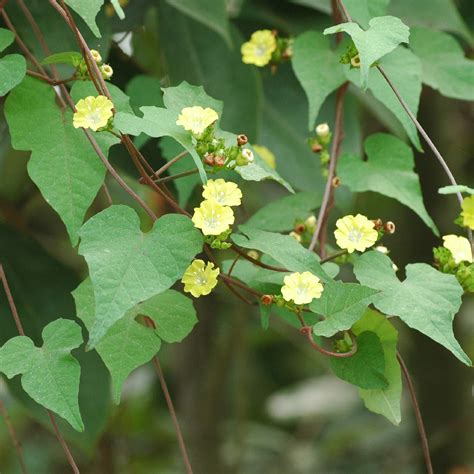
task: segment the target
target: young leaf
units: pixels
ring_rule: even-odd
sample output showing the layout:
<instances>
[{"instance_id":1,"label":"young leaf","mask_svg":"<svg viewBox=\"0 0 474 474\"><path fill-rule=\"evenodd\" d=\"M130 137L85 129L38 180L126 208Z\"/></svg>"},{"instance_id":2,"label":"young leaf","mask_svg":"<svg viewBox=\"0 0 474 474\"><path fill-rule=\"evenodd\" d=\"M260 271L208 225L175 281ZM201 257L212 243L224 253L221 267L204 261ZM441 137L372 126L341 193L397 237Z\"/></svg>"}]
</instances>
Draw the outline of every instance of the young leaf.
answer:
<instances>
[{"instance_id":1,"label":"young leaf","mask_svg":"<svg viewBox=\"0 0 474 474\"><path fill-rule=\"evenodd\" d=\"M315 253L308 250L296 241L292 236L276 233L268 232L252 228L245 225L240 225L239 230L245 235L237 234L232 234L232 240L238 245L244 248L254 249L264 253L271 257L290 271L299 272L310 271L320 278L324 282L329 282L330 278L322 268L318 258Z\"/></svg>"},{"instance_id":2,"label":"young leaf","mask_svg":"<svg viewBox=\"0 0 474 474\"><path fill-rule=\"evenodd\" d=\"M464 185L448 185L438 189L439 194L447 195L448 194L454 194L459 192L461 193L465 193L470 195L474 195L474 189Z\"/></svg>"},{"instance_id":3,"label":"young leaf","mask_svg":"<svg viewBox=\"0 0 474 474\"><path fill-rule=\"evenodd\" d=\"M309 306L310 310L325 317L325 319L315 324L313 331L315 335L329 337L340 331L350 329L354 323L360 319L373 299L373 297L378 291L355 283L344 283L340 281L336 281L326 285L324 290L320 299L314 299Z\"/></svg>"},{"instance_id":4,"label":"young leaf","mask_svg":"<svg viewBox=\"0 0 474 474\"><path fill-rule=\"evenodd\" d=\"M22 81L26 73L26 61L23 55L15 54L10 54L0 58L0 98L6 94ZM0 52L7 48L14 40L14 36L12 32L6 29L0 28Z\"/></svg>"},{"instance_id":5,"label":"young leaf","mask_svg":"<svg viewBox=\"0 0 474 474\"><path fill-rule=\"evenodd\" d=\"M68 421L75 430L82 431L84 427L79 410L78 399L80 372L80 367L78 361L69 353L74 349L80 346L82 342L81 327L72 321L60 318L47 325L43 331L43 346L39 348L35 347L31 339L25 336L18 336L11 339L0 349L0 370L9 378L22 374L22 387L36 402L53 411Z\"/></svg>"},{"instance_id":6,"label":"young leaf","mask_svg":"<svg viewBox=\"0 0 474 474\"><path fill-rule=\"evenodd\" d=\"M311 211L320 205L322 198L321 193L302 192L292 195L286 196L280 199L273 201L259 209L255 214L248 219L245 225L250 227L273 232L284 232L292 230L295 224L295 219L306 219L311 213Z\"/></svg>"},{"instance_id":7,"label":"young leaf","mask_svg":"<svg viewBox=\"0 0 474 474\"><path fill-rule=\"evenodd\" d=\"M366 407L373 412L384 416L396 426L401 422L400 403L402 392L401 370L397 358L397 346L398 332L388 320L385 316L373 310L368 310L360 320L353 326L352 330L356 336L366 331L370 331L375 333L379 338L383 348L385 363L385 370L384 374L388 384L386 388L372 389L359 389L359 393L364 402Z\"/></svg>"},{"instance_id":8,"label":"young leaf","mask_svg":"<svg viewBox=\"0 0 474 474\"><path fill-rule=\"evenodd\" d=\"M101 35L96 23L95 19L101 8L104 3L104 0L65 0L65 3L69 5L85 22L97 38L102 36Z\"/></svg>"},{"instance_id":9,"label":"young leaf","mask_svg":"<svg viewBox=\"0 0 474 474\"><path fill-rule=\"evenodd\" d=\"M416 116L418 111L420 96L422 88L422 69L420 60L409 50L399 46L397 49L380 60L381 65L408 105L410 109ZM369 89L382 106L394 115L402 125L411 141L418 150L422 150L416 127L409 117L392 90L380 73L376 71L370 76ZM360 75L356 69L346 69L346 73L349 80L360 87Z\"/></svg>"},{"instance_id":10,"label":"young leaf","mask_svg":"<svg viewBox=\"0 0 474 474\"><path fill-rule=\"evenodd\" d=\"M423 70L423 82L436 89L442 94L447 97L465 100L474 100L474 60L466 58L463 49L456 39L448 34L438 31L421 28L412 28L411 35L410 47L417 56L421 59Z\"/></svg>"},{"instance_id":11,"label":"young leaf","mask_svg":"<svg viewBox=\"0 0 474 474\"><path fill-rule=\"evenodd\" d=\"M63 52L50 55L43 59L41 63L45 65L52 64L64 63L71 64L76 66L82 61L82 56L79 52L75 51L66 51L68 52Z\"/></svg>"},{"instance_id":12,"label":"young leaf","mask_svg":"<svg viewBox=\"0 0 474 474\"><path fill-rule=\"evenodd\" d=\"M343 182L354 192L373 191L394 198L414 211L437 236L439 232L424 206L418 175L414 171L414 162L413 153L410 147L400 140L388 134L379 133L370 136L366 140L364 146L368 159L363 161L357 157L346 155L342 156L338 168L338 174Z\"/></svg>"},{"instance_id":13,"label":"young leaf","mask_svg":"<svg viewBox=\"0 0 474 474\"><path fill-rule=\"evenodd\" d=\"M365 285L381 291L374 298L374 306L386 314L400 317L408 326L421 332L449 350L461 361L470 367L471 362L460 346L454 336L452 326L453 320L460 307L463 290L453 275L444 274L425 264L411 264L406 267L406 278L402 283L398 280L389 257L379 252L372 251L362 255L354 262L354 272L358 280Z\"/></svg>"},{"instance_id":14,"label":"young leaf","mask_svg":"<svg viewBox=\"0 0 474 474\"><path fill-rule=\"evenodd\" d=\"M308 124L309 130L312 130L321 106L328 95L334 91L345 82L345 76L340 64L338 55L331 49L329 38L318 32L312 31L308 31L297 37L294 42L293 49L292 65L296 76L300 82L307 96L309 104L309 120Z\"/></svg>"},{"instance_id":15,"label":"young leaf","mask_svg":"<svg viewBox=\"0 0 474 474\"><path fill-rule=\"evenodd\" d=\"M18 150L31 150L32 154L27 168L31 178L39 188L45 199L61 217L68 231L72 244L76 245L78 241L78 231L82 224L87 210L93 201L104 180L105 168L94 151L82 130L74 128L72 124L72 112L62 111L56 103L54 90L51 86L36 79L26 77L22 83L8 96L5 107L5 112L11 135L13 147ZM109 134L96 134L97 140L106 155L110 146L118 142L117 138Z\"/></svg>"},{"instance_id":16,"label":"young leaf","mask_svg":"<svg viewBox=\"0 0 474 474\"><path fill-rule=\"evenodd\" d=\"M369 29L366 31L362 30L356 23L345 23L328 28L324 30L324 35L338 33L344 31L350 35L359 53L360 61L360 68L361 86L363 90L367 90L368 84L369 72L371 65L393 50L401 43L408 43L409 33L409 28L399 19L391 16L375 17L369 21Z\"/></svg>"},{"instance_id":17,"label":"young leaf","mask_svg":"<svg viewBox=\"0 0 474 474\"><path fill-rule=\"evenodd\" d=\"M172 214L164 216L157 220L149 233L143 234L140 229L138 216L134 210L126 206L114 205L91 218L80 230L81 241L79 252L87 260L94 289L96 305L96 319L90 332L90 346L95 347L115 322L122 318L126 312L137 304L168 289L180 278L194 256L201 250L203 241L202 235L195 229L190 219L184 216Z\"/></svg>"},{"instance_id":18,"label":"young leaf","mask_svg":"<svg viewBox=\"0 0 474 474\"><path fill-rule=\"evenodd\" d=\"M365 331L356 336L357 344L357 351L352 357L342 358L331 357L330 361L331 367L334 372L339 378L364 389L382 389L387 387L388 383L384 375L385 369L385 362L383 348L380 339L376 333L369 331Z\"/></svg>"}]
</instances>

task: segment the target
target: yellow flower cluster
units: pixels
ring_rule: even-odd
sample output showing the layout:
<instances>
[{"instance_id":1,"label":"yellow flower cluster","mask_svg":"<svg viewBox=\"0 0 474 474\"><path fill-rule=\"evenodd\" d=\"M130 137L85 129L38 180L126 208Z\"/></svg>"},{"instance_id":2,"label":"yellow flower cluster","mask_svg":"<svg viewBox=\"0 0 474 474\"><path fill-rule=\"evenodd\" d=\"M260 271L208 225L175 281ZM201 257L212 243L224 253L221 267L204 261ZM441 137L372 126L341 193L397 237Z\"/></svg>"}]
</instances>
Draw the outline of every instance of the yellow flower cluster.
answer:
<instances>
[{"instance_id":1,"label":"yellow flower cluster","mask_svg":"<svg viewBox=\"0 0 474 474\"><path fill-rule=\"evenodd\" d=\"M195 208L192 220L195 226L200 229L204 235L219 235L228 230L230 226L234 223L235 218L231 206L237 206L241 204L242 192L234 182L227 182L221 178L216 180L210 180L204 186L202 196L206 199L200 203L200 208Z\"/></svg>"},{"instance_id":2,"label":"yellow flower cluster","mask_svg":"<svg viewBox=\"0 0 474 474\"><path fill-rule=\"evenodd\" d=\"M324 289L323 285L321 283L319 278L310 272L306 271L302 273L296 272L284 277L284 285L281 289L281 293L286 301L293 301L296 305L309 304L314 299L320 298Z\"/></svg>"},{"instance_id":3,"label":"yellow flower cluster","mask_svg":"<svg viewBox=\"0 0 474 474\"><path fill-rule=\"evenodd\" d=\"M201 135L205 130L209 126L218 120L218 113L211 108L204 108L200 106L195 106L191 107L186 107L182 109L175 124L182 126L185 130L190 131L195 135Z\"/></svg>"},{"instance_id":4,"label":"yellow flower cluster","mask_svg":"<svg viewBox=\"0 0 474 474\"><path fill-rule=\"evenodd\" d=\"M277 48L277 42L275 37L271 30L257 30L251 36L250 41L244 43L241 47L242 61L246 64L253 64L259 67L262 67L268 64L271 60L272 54Z\"/></svg>"},{"instance_id":5,"label":"yellow flower cluster","mask_svg":"<svg viewBox=\"0 0 474 474\"><path fill-rule=\"evenodd\" d=\"M443 246L448 249L451 253L456 264L458 264L464 261L471 263L473 262L473 258L471 246L469 240L464 237L450 234L442 237L443 239Z\"/></svg>"},{"instance_id":6,"label":"yellow flower cluster","mask_svg":"<svg viewBox=\"0 0 474 474\"><path fill-rule=\"evenodd\" d=\"M81 127L86 129L90 128L94 131L107 126L109 120L113 115L113 104L107 97L100 95L96 97L90 96L84 99L79 100L76 105L76 111L73 116L73 125L76 129Z\"/></svg>"},{"instance_id":7,"label":"yellow flower cluster","mask_svg":"<svg viewBox=\"0 0 474 474\"><path fill-rule=\"evenodd\" d=\"M348 253L353 253L355 250L363 252L368 248L374 245L378 238L378 233L375 228L375 223L367 218L368 217L358 214L356 216L348 215L337 220L336 225L337 228L334 233L337 245L343 249L347 249Z\"/></svg>"},{"instance_id":8,"label":"yellow flower cluster","mask_svg":"<svg viewBox=\"0 0 474 474\"><path fill-rule=\"evenodd\" d=\"M190 293L197 298L203 295L208 295L217 284L217 279L220 272L220 268L214 268L214 264L210 262L205 263L202 259L195 259L185 271L181 281L184 285L184 291Z\"/></svg>"},{"instance_id":9,"label":"yellow flower cluster","mask_svg":"<svg viewBox=\"0 0 474 474\"><path fill-rule=\"evenodd\" d=\"M464 198L462 205L463 210L461 214L463 218L463 224L464 226L474 230L474 195Z\"/></svg>"}]
</instances>

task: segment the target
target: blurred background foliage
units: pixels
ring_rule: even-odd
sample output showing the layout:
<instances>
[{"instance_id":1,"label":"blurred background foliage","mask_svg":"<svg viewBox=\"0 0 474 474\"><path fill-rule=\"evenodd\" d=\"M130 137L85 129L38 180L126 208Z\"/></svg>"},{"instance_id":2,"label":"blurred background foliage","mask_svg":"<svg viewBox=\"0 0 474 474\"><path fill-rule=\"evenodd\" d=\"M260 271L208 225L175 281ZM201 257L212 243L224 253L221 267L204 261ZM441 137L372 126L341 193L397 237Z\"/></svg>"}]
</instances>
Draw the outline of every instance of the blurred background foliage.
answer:
<instances>
[{"instance_id":1,"label":"blurred background foliage","mask_svg":"<svg viewBox=\"0 0 474 474\"><path fill-rule=\"evenodd\" d=\"M183 344L165 346L160 353L196 473L295 473L423 473L418 437L409 400L404 400L402 425L397 428L365 409L354 388L336 379L328 370L328 361L309 349L298 332L274 317L267 332L261 329L257 311L232 297L224 287L210 297L196 301L200 322ZM141 105L161 105L160 86L178 85L182 80L205 87L208 94L225 102L221 128L248 135L253 143L267 146L276 156L278 172L297 189L321 194L324 183L317 160L308 147L307 101L289 63L280 65L275 74L242 64L239 45L256 29L275 28L283 35L297 35L312 28L319 31L332 24L330 0L202 0L198 2L175 0L130 0L125 6L126 19L121 22L107 3L97 17L102 37L97 39L78 17L77 21L90 46L98 49L114 70L113 83L128 93L135 111ZM85 262L70 245L64 226L29 178L26 169L29 154L13 151L4 118L0 118L0 259L4 264L27 333L38 343L42 327L57 317L76 317L71 292L86 275ZM82 367L80 402L87 432L79 435L61 423L83 473L184 473L172 425L155 373L150 365L137 370L127 382L120 407L111 405L108 373L95 353L76 352ZM398 324L400 347L413 373L431 445L436 473L460 474L474 473L472 373L442 348L425 337ZM447 99L426 86L422 93L419 116L460 182L473 186L474 171L473 103ZM342 186L339 190L333 218L353 210L396 222L398 231L390 240L391 256L401 267L410 262L432 262L431 248L439 242L415 214L393 200L371 193L353 196ZM38 406L25 395L16 381L0 384L0 393L23 445L26 462L33 474L68 473L62 453ZM442 29L455 35L470 57L474 56L473 37L468 25L474 22L473 0L453 2L446 0L391 0L388 10L408 24ZM391 112L369 94L363 95L352 86L346 104L344 151L360 155L363 138L376 131L388 131L407 138ZM416 154L416 167L421 179L426 206L443 234L450 233L457 210L455 198L437 195L437 189L447 181L429 152ZM45 0L28 0L28 4L43 31L52 53L77 49L72 33ZM239 217L241 223L263 204L286 194L285 190L273 182L242 184L246 208ZM115 146L110 159L132 186L159 212L167 212L166 205L136 182L137 175L123 148ZM456 334L469 354L474 352L474 299L467 297L456 323ZM177 147L169 141L138 137L138 143L156 168L174 155ZM40 59L44 56L17 4L11 0L6 8L21 36ZM5 425L0 422L0 472L20 473ZM17 334L3 294L0 300L0 344ZM190 197L188 207L195 205L194 176L183 180L177 189L181 200ZM334 123L334 96L324 103L317 122ZM113 181L108 182L114 200L136 207ZM106 207L105 198L100 194L92 206L91 213ZM60 72L65 78L70 71L65 65Z\"/></svg>"}]
</instances>

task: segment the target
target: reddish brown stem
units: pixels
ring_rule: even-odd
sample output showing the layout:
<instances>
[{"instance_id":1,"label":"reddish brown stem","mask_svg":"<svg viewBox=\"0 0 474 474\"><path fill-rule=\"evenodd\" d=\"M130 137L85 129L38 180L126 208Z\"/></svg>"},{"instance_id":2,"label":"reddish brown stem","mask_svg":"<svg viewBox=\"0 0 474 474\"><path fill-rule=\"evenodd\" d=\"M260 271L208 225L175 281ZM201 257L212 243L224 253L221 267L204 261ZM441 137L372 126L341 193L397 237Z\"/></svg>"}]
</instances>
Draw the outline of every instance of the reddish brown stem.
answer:
<instances>
[{"instance_id":1,"label":"reddish brown stem","mask_svg":"<svg viewBox=\"0 0 474 474\"><path fill-rule=\"evenodd\" d=\"M301 333L306 336L311 346L317 351L324 355L337 358L345 358L352 357L357 351L358 345L357 347L357 342L354 336L350 333L353 345L350 351L340 353L327 350L317 344L314 340L313 335L313 331L312 327L308 326L303 326L300 330Z\"/></svg>"}]
</instances>

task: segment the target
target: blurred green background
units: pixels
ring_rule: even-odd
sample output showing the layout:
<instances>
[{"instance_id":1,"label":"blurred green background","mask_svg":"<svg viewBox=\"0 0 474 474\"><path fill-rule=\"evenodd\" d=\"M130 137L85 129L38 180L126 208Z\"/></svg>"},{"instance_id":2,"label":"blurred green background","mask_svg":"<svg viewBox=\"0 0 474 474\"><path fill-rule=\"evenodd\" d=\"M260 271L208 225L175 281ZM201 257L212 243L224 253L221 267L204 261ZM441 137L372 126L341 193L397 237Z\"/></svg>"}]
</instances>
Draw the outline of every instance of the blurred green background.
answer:
<instances>
[{"instance_id":1,"label":"blurred green background","mask_svg":"<svg viewBox=\"0 0 474 474\"><path fill-rule=\"evenodd\" d=\"M364 408L355 388L332 376L327 360L310 349L298 331L273 317L268 331L261 330L258 309L246 306L221 287L212 296L195 300L200 324L182 344L164 346L159 354L175 402L195 473L205 474L424 473L418 436L409 399L403 398L403 421L398 428ZM128 93L133 107L160 104L159 86L175 85L184 80L204 87L210 95L225 101L222 128L248 135L252 142L266 146L276 155L278 172L298 190L321 190L324 185L317 159L307 147L307 101L289 63L281 65L275 74L242 64L239 45L256 29L277 28L281 35L296 35L312 28L319 31L332 24L327 0L228 0L227 13L231 21L225 33L208 25L209 18L191 17L180 0L130 0L125 7L126 19L121 22L106 4L98 20L103 37L98 41L78 18L79 24L91 47L96 47L114 70L113 82ZM28 154L12 150L3 112L0 121L0 252L26 332L38 342L42 327L57 317L75 318L75 309L70 293L87 274L85 262L70 245L64 226L26 174ZM62 424L82 473L103 474L184 473L172 425L156 375L151 364L138 369L127 382L120 407L111 405L108 374L98 356L78 350L77 355L83 369L80 401L87 429L85 434L76 434ZM429 438L436 473L465 474L474 472L474 416L472 371L462 365L441 346L395 322L400 333L399 347L413 375ZM461 183L474 185L474 104L448 99L426 86L422 92L419 117ZM432 262L431 248L440 242L413 212L390 199L371 193L353 196L342 186L332 218L354 211L396 222L398 232L387 241L393 259L401 268L408 262ZM70 472L42 411L21 390L17 379L7 384L0 380L0 393L23 446L26 462L33 474L52 474ZM392 0L388 9L408 23L449 30L460 41L469 57L474 57L472 36L468 28L474 24L473 0L457 1L458 15L451 2ZM363 95L352 87L346 103L344 151L360 154L363 138L376 131L389 131L405 138L394 116L369 94ZM455 197L436 194L447 180L430 152L416 154L416 167L421 180L426 207L443 234L456 232L452 223L458 212ZM53 53L76 49L74 37L45 0L27 1ZM241 223L264 203L287 194L276 183L242 183L245 209L238 218ZM110 160L158 212L167 212L166 205L136 182L137 175L123 148L113 147ZM468 354L474 355L474 299L469 296L456 320L455 333ZM7 474L21 472L4 423L0 420L0 472ZM40 59L42 53L15 1L5 7L22 37ZM0 343L16 334L3 292L0 296ZM157 168L164 160L168 144L149 139L141 149ZM333 124L334 96L328 98L317 121ZM115 201L135 206L111 180L108 184ZM99 194L90 213L104 208L106 199ZM187 205L192 208L199 196L195 193ZM216 4L207 1L211 18ZM67 78L66 66L59 72Z\"/></svg>"}]
</instances>

